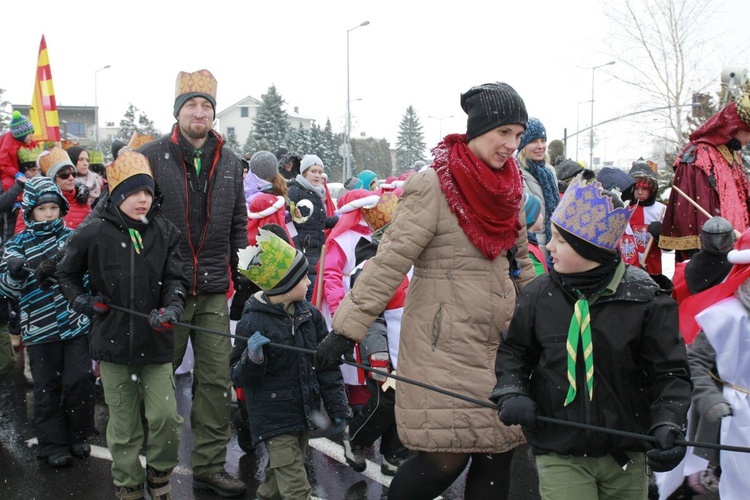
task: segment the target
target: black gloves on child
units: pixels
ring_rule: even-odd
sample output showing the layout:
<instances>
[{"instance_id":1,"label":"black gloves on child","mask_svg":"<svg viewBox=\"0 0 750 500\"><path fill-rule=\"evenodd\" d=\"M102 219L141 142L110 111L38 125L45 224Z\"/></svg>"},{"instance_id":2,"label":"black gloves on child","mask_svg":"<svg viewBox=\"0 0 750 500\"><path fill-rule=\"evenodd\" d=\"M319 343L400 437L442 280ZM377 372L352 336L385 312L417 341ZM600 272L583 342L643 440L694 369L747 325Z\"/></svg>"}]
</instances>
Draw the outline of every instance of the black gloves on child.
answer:
<instances>
[{"instance_id":1,"label":"black gloves on child","mask_svg":"<svg viewBox=\"0 0 750 500\"><path fill-rule=\"evenodd\" d=\"M686 446L675 445L675 440L680 439L684 440L684 434L676 427L669 425L660 425L651 432L657 440L656 448L652 449L647 452L648 463L653 471L658 472L666 472L675 468L682 460L686 453Z\"/></svg>"}]
</instances>

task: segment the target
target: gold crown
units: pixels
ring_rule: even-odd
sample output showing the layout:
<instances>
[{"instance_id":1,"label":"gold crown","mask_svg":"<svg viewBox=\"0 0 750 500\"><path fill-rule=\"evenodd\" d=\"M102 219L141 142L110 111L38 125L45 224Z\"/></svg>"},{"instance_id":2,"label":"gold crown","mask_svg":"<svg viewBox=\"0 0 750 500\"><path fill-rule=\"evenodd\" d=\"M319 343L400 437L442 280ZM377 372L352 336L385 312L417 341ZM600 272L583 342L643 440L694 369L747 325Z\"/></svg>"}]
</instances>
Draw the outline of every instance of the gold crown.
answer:
<instances>
[{"instance_id":1,"label":"gold crown","mask_svg":"<svg viewBox=\"0 0 750 500\"><path fill-rule=\"evenodd\" d=\"M153 177L148 159L142 154L130 149L122 149L118 155L117 159L110 165L106 169L110 193L112 193L119 184L128 178L138 174L144 174Z\"/></svg>"},{"instance_id":2,"label":"gold crown","mask_svg":"<svg viewBox=\"0 0 750 500\"><path fill-rule=\"evenodd\" d=\"M66 139L61 142L61 145L62 149L67 151L69 149L76 146L80 146L80 143L75 142L67 139Z\"/></svg>"},{"instance_id":3,"label":"gold crown","mask_svg":"<svg viewBox=\"0 0 750 500\"><path fill-rule=\"evenodd\" d=\"M257 285L263 290L272 290L284 278L294 263L297 252L295 248L273 233L261 228L256 239L256 245L247 247L238 251L239 260L238 267L239 272Z\"/></svg>"},{"instance_id":4,"label":"gold crown","mask_svg":"<svg viewBox=\"0 0 750 500\"><path fill-rule=\"evenodd\" d=\"M394 192L385 192L380 197L377 204L373 207L363 207L361 210L362 216L374 233L390 223L396 210L398 198Z\"/></svg>"},{"instance_id":5,"label":"gold crown","mask_svg":"<svg viewBox=\"0 0 750 500\"><path fill-rule=\"evenodd\" d=\"M70 166L75 168L67 152L60 147L56 146L49 150L41 153L37 159L37 165L45 176L52 169L58 169L63 166Z\"/></svg>"},{"instance_id":6,"label":"gold crown","mask_svg":"<svg viewBox=\"0 0 750 500\"><path fill-rule=\"evenodd\" d=\"M188 93L200 93L210 95L215 101L217 90L217 81L211 73L211 72L205 69L202 69L192 73L184 72L179 72L176 79L175 93L175 97Z\"/></svg>"},{"instance_id":7,"label":"gold crown","mask_svg":"<svg viewBox=\"0 0 750 500\"><path fill-rule=\"evenodd\" d=\"M736 103L737 111L739 116L744 123L750 128L750 94L746 92L737 97Z\"/></svg>"},{"instance_id":8,"label":"gold crown","mask_svg":"<svg viewBox=\"0 0 750 500\"><path fill-rule=\"evenodd\" d=\"M137 131L135 131L131 137L127 147L131 149L136 150L143 145L148 143L154 140L154 136L147 134L143 134Z\"/></svg>"}]
</instances>

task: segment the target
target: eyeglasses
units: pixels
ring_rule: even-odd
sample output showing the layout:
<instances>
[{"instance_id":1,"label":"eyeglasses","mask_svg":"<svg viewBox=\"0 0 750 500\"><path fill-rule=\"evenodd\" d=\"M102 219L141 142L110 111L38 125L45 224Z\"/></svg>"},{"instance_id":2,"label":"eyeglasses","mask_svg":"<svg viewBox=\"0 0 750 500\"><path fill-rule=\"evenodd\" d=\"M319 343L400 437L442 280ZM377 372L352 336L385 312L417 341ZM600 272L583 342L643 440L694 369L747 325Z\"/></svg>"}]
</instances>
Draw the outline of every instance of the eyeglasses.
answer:
<instances>
[{"instance_id":1,"label":"eyeglasses","mask_svg":"<svg viewBox=\"0 0 750 500\"><path fill-rule=\"evenodd\" d=\"M74 174L71 172L62 172L64 173L57 174L57 177L61 179L65 180L71 177Z\"/></svg>"}]
</instances>

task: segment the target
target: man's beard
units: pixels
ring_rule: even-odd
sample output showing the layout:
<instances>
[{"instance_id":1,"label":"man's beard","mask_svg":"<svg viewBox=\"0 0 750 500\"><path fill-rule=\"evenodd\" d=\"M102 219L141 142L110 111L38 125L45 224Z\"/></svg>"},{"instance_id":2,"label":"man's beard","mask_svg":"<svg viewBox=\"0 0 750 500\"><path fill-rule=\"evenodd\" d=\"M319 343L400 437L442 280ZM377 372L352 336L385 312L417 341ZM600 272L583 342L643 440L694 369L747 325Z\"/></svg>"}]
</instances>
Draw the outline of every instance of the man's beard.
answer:
<instances>
[{"instance_id":1,"label":"man's beard","mask_svg":"<svg viewBox=\"0 0 750 500\"><path fill-rule=\"evenodd\" d=\"M207 138L210 127L206 126L201 129L203 130L196 130L194 127L190 126L186 128L181 128L182 133L189 138L195 140L204 140Z\"/></svg>"}]
</instances>

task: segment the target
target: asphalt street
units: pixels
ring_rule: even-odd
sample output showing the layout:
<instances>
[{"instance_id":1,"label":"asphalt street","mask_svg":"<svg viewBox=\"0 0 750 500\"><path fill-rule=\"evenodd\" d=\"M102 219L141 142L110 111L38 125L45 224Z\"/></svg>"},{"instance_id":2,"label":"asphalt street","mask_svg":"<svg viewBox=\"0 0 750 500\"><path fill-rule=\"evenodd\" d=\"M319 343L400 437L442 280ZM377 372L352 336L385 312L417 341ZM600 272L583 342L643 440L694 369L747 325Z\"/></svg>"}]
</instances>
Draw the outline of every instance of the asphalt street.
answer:
<instances>
[{"instance_id":1,"label":"asphalt street","mask_svg":"<svg viewBox=\"0 0 750 500\"><path fill-rule=\"evenodd\" d=\"M26 383L23 373L23 350L17 356L16 365L10 377L0 388L0 499L48 500L68 498L75 499L113 499L114 493L110 472L111 457L106 447L105 436L108 412L101 393L96 394L96 427L100 434L91 438L92 456L85 460L76 460L71 467L60 469L51 468L36 458L36 442L32 425L33 395L31 386ZM380 474L380 459L377 442L367 451L368 467L363 473L357 473L344 463L343 450L339 439L319 431L312 436L307 464L308 473L316 497L334 500L363 500L379 499L386 493L391 478ZM177 376L178 411L185 417L180 454L180 462L172 477L173 497L177 500L189 499L204 500L221 498L210 492L193 491L189 458L192 441L189 416L192 379L190 375ZM228 447L226 470L248 483L247 498L254 498L255 492L263 477L263 472L267 459L263 445L251 454L244 453L237 444L234 433ZM538 498L536 473L528 448L522 446L515 454L511 499L519 500L533 500ZM447 500L457 500L462 498L464 479L462 475L441 497Z\"/></svg>"}]
</instances>

